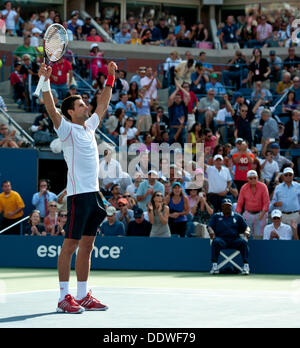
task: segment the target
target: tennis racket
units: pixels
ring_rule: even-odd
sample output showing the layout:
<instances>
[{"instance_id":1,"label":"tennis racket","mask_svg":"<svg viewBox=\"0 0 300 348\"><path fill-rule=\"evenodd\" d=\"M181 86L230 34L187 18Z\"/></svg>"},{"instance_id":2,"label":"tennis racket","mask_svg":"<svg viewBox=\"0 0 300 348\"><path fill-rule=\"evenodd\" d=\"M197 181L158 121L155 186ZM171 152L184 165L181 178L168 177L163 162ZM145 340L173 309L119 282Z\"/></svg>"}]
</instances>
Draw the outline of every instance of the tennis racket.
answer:
<instances>
[{"instance_id":1,"label":"tennis racket","mask_svg":"<svg viewBox=\"0 0 300 348\"><path fill-rule=\"evenodd\" d=\"M58 24L53 24L48 27L45 34L43 39L44 57L44 63L50 65L56 62L62 58L65 53L68 43L68 37L67 33L65 29L62 25ZM39 95L45 79L46 78L42 75L39 80L38 84L34 93L32 94L36 97L40 96Z\"/></svg>"}]
</instances>

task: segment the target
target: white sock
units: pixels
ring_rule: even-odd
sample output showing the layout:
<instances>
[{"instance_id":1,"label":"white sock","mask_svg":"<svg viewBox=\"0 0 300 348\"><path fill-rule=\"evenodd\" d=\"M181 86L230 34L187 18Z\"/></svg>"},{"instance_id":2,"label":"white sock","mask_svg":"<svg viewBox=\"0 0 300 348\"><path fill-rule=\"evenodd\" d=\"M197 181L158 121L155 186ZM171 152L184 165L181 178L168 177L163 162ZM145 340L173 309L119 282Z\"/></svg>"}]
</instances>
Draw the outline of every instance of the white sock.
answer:
<instances>
[{"instance_id":1,"label":"white sock","mask_svg":"<svg viewBox=\"0 0 300 348\"><path fill-rule=\"evenodd\" d=\"M69 295L69 283L68 281L66 282L59 282L60 290L60 301L62 301L65 297L68 293Z\"/></svg>"},{"instance_id":2,"label":"white sock","mask_svg":"<svg viewBox=\"0 0 300 348\"><path fill-rule=\"evenodd\" d=\"M76 298L77 300L81 300L82 298L86 297L87 293L88 293L87 288L87 281L78 281L77 284L77 294Z\"/></svg>"}]
</instances>

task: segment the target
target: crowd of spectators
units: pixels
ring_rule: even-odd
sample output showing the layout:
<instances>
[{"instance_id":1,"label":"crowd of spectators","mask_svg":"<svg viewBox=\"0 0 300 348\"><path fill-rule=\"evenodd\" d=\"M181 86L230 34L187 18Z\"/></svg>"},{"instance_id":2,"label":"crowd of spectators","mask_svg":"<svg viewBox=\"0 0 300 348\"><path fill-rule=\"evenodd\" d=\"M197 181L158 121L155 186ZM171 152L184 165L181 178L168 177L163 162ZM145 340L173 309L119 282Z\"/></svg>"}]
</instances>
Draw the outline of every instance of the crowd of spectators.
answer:
<instances>
[{"instance_id":1,"label":"crowd of spectators","mask_svg":"<svg viewBox=\"0 0 300 348\"><path fill-rule=\"evenodd\" d=\"M282 61L272 49L267 58L262 57L261 41L256 37L245 41L253 48L252 57L246 57L238 47L234 52L234 56L228 61L228 70L221 71L206 60L206 53L202 50L196 58L188 50L182 59L175 49L163 64L163 80L152 67L139 66L135 75L129 78L125 70L118 70L112 92L111 103L104 119L99 128L118 148L134 145L140 155L140 161L136 165L134 174L130 176L118 160L112 157L112 150L107 150L101 159L99 176L101 191L107 210L107 220L99 228L99 234L120 236L145 235L153 237L169 237L174 234L183 237L208 237L207 226L210 217L221 209L221 203L224 198L229 198L233 201L235 211L242 214L250 227L254 238L260 239L267 235L276 238L276 234L264 231L268 221L277 220L279 214L272 211L280 209L282 222L289 225L294 232L291 238L298 239L299 222L299 172L298 154L300 134L300 84L300 59L296 56L294 47L288 45L286 58ZM83 22L75 11L69 22L62 22L74 38L91 41L90 52L91 59L87 67L91 72L95 93L80 91L73 78L74 61L66 56L52 66L51 88L57 107L65 96L79 93L92 114L96 108L97 95L102 93L105 83L107 71L104 53L99 50L98 39L88 18ZM49 24L60 20L54 11L49 11L49 16L31 17L31 27L27 26L23 45L16 50L14 68L10 78L16 103L31 105L31 85L36 84L39 59L37 52L38 47L31 43L32 36L44 32ZM50 192L47 181L41 181L38 193L33 195L32 203L36 209L31 214L25 234L46 235L64 234L63 225L66 214L65 199ZM129 25L134 34L135 44L153 43L162 44L161 33L171 40L171 35L184 39L186 27L182 19L171 33L161 20L158 27L151 18L138 28L134 18L129 18L112 37L121 43L132 43L132 35L128 32ZM158 167L151 162L151 154L158 153L158 145L179 143L182 149L186 143L191 144L192 160L187 168L183 168L182 153L175 153L171 163L164 163L162 158ZM36 144L49 144L56 138L52 123L44 108L41 95L36 102L41 109L41 115L36 118L31 128ZM220 35L222 44L228 48L242 43L228 40L238 32L230 15ZM0 125L0 146L14 147L19 145L6 125ZM5 203L11 192L5 182L2 187L3 192L0 197L0 209L4 214L5 223L10 220ZM167 109L163 109L158 90L163 87L170 88ZM263 26L264 17L252 15L244 22ZM199 166L197 144L202 144L203 164ZM189 187L192 181L201 182L197 187ZM207 40L209 34L203 29L203 39ZM275 108L276 102L282 97L282 104ZM127 143L123 143L120 135L126 135ZM277 236L282 237L276 224ZM269 31L274 35L274 25ZM14 35L14 28L7 34ZM108 28L111 24L105 19ZM58 204L64 204L60 210Z\"/></svg>"}]
</instances>

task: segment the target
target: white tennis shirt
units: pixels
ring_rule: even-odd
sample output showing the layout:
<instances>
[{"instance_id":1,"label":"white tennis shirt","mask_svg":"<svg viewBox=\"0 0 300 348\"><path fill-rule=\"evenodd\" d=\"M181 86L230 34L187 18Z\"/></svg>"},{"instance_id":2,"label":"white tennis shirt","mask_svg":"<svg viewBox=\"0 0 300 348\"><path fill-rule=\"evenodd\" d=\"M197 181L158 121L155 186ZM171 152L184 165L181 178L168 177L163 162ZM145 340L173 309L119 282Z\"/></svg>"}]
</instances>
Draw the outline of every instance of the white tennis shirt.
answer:
<instances>
[{"instance_id":1,"label":"white tennis shirt","mask_svg":"<svg viewBox=\"0 0 300 348\"><path fill-rule=\"evenodd\" d=\"M99 156L96 139L95 138L95 131L99 124L99 117L95 112L85 123L85 127L66 121L62 116L62 119L59 128L55 130L59 138L62 142L63 154L68 167L67 184L67 196L69 196L84 193L99 191L98 172L99 174Z\"/></svg>"}]
</instances>

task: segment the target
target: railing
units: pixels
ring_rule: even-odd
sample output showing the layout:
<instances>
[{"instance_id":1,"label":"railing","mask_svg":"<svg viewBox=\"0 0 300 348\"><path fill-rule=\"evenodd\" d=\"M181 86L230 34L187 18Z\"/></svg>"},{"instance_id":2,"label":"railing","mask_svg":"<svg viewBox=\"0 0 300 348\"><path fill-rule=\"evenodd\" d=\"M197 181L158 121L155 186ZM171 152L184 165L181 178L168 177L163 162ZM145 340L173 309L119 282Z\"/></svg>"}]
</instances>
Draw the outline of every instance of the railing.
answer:
<instances>
[{"instance_id":1,"label":"railing","mask_svg":"<svg viewBox=\"0 0 300 348\"><path fill-rule=\"evenodd\" d=\"M210 20L210 26L215 49L220 50L222 49L221 44L221 43L218 36L217 35L217 29L216 20L212 18Z\"/></svg>"},{"instance_id":2,"label":"railing","mask_svg":"<svg viewBox=\"0 0 300 348\"><path fill-rule=\"evenodd\" d=\"M25 217L13 224L7 227L0 231L0 236L3 233L16 226L19 224L21 224L20 229L20 235L23 235L23 222L29 219L29 216L27 216Z\"/></svg>"},{"instance_id":3,"label":"railing","mask_svg":"<svg viewBox=\"0 0 300 348\"><path fill-rule=\"evenodd\" d=\"M32 146L33 146L35 142L33 138L17 123L14 119L9 116L7 112L6 112L1 108L0 107L0 112L4 115L8 122L8 124L12 124L19 132L21 135L22 136L26 138Z\"/></svg>"}]
</instances>

